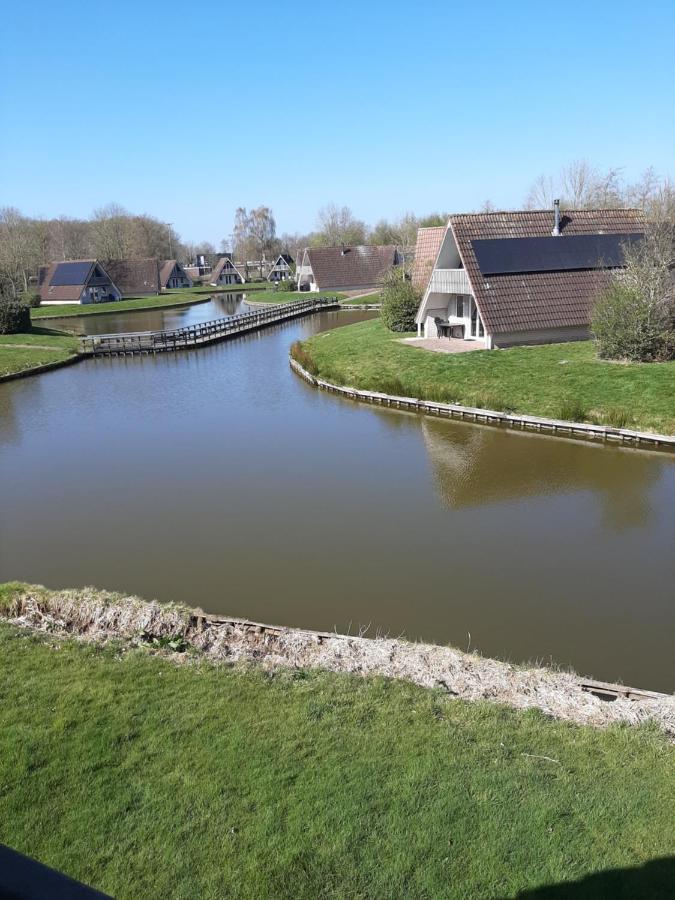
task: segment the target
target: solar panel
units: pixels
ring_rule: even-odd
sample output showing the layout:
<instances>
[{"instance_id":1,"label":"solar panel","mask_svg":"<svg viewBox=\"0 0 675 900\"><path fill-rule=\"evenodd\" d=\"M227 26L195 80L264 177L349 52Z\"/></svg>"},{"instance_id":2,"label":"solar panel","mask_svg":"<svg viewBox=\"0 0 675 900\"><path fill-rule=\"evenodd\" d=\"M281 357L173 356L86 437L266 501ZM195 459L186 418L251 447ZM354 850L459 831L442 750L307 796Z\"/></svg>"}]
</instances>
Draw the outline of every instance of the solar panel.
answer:
<instances>
[{"instance_id":1,"label":"solar panel","mask_svg":"<svg viewBox=\"0 0 675 900\"><path fill-rule=\"evenodd\" d=\"M623 243L639 241L644 237L641 233L625 234L606 234L494 239L477 239L471 241L482 275L574 270L617 267L624 264Z\"/></svg>"},{"instance_id":2,"label":"solar panel","mask_svg":"<svg viewBox=\"0 0 675 900\"><path fill-rule=\"evenodd\" d=\"M57 266L50 283L53 286L79 285L83 284L92 266L92 262L62 262Z\"/></svg>"}]
</instances>

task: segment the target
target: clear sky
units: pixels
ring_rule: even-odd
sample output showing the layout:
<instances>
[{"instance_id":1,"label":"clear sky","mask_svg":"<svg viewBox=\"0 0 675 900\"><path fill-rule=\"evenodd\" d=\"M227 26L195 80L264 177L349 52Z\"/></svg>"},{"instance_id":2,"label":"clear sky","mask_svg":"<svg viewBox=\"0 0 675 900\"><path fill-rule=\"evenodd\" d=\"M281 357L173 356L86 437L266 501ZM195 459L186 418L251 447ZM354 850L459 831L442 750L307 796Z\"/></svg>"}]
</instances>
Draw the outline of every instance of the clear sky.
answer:
<instances>
[{"instance_id":1,"label":"clear sky","mask_svg":"<svg viewBox=\"0 0 675 900\"><path fill-rule=\"evenodd\" d=\"M620 167L631 180L652 164L660 174L675 174L675 2L671 0L601 0L434 2L315 2L235 4L205 0L195 5L141 0L104 3L94 0L35 1L5 5L0 42L0 97L3 131L0 147L0 205L18 206L25 214L85 216L110 201L173 222L185 240L219 240L231 231L234 208L267 204L274 210L279 231L310 230L319 207L329 202L347 205L368 223L403 212L470 211L489 199L499 207L519 206L534 178L582 157L601 168Z\"/></svg>"}]
</instances>

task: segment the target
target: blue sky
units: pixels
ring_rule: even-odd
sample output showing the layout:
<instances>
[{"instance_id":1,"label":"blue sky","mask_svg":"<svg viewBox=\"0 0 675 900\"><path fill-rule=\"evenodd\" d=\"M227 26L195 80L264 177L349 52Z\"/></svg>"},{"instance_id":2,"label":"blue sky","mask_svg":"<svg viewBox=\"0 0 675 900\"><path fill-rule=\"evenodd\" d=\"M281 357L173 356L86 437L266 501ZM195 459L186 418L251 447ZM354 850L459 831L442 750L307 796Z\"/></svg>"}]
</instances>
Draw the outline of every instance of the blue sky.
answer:
<instances>
[{"instance_id":1,"label":"blue sky","mask_svg":"<svg viewBox=\"0 0 675 900\"><path fill-rule=\"evenodd\" d=\"M437 2L402 5L378 2L228 4L206 1L196 5L120 0L114 4L40 1L13 5L4 12L0 56L0 100L4 135L0 144L0 205L15 205L27 214L85 216L110 201L172 222L186 240L219 240L230 232L236 206L271 205L280 232L311 229L318 208L329 202L347 205L368 223L405 212L473 210L488 198L499 207L519 206L534 178L581 157L602 168L621 167L630 180L652 164L660 174L675 174L675 64L672 54L675 31L675 4L670 0L557 2Z\"/></svg>"}]
</instances>

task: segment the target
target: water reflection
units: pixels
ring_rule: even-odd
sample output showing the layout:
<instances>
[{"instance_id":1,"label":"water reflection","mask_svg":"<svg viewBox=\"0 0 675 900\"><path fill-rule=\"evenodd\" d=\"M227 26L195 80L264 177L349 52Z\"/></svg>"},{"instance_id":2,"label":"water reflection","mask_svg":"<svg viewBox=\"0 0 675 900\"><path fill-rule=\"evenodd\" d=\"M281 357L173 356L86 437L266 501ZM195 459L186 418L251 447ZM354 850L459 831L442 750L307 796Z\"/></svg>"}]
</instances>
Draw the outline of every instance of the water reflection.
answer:
<instances>
[{"instance_id":1,"label":"water reflection","mask_svg":"<svg viewBox=\"0 0 675 900\"><path fill-rule=\"evenodd\" d=\"M651 511L650 490L661 479L663 466L672 465L672 461L649 452L630 451L561 438L544 440L535 435L487 427L478 429L466 423L448 422L424 416L421 420L421 431L433 470L439 495L446 505L454 509L584 490L589 490L601 498L602 523L616 530L647 525Z\"/></svg>"},{"instance_id":2,"label":"water reflection","mask_svg":"<svg viewBox=\"0 0 675 900\"><path fill-rule=\"evenodd\" d=\"M467 646L516 661L551 658L593 676L664 690L673 690L672 637L674 630L675 465L670 457L572 442L435 419L370 406L316 391L292 373L287 362L290 343L325 329L372 317L368 312L324 312L211 346L175 354L90 360L34 378L0 385L0 580L19 579L61 587L90 584L270 622L341 631L370 623L384 632ZM223 314L232 308L222 296L217 307L202 304L171 315Z\"/></svg>"}]
</instances>

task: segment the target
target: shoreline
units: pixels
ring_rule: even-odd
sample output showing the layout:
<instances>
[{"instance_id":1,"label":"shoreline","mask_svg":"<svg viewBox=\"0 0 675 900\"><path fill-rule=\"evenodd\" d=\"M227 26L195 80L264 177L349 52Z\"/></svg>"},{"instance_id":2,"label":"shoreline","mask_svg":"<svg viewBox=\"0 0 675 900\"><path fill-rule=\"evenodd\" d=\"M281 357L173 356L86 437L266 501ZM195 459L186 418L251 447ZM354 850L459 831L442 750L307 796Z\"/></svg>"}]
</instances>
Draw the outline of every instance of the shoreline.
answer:
<instances>
[{"instance_id":1,"label":"shoreline","mask_svg":"<svg viewBox=\"0 0 675 900\"><path fill-rule=\"evenodd\" d=\"M599 727L620 723L636 725L651 719L669 736L675 739L675 696L580 678L574 673L511 664L442 646L385 638L370 638L259 623L238 618L207 614L200 610L174 604L166 604L91 588L76 590L51 590L35 585L9 584L0 587L0 618L14 625L91 642L121 641L132 647L142 641L181 638L199 658L216 664L251 663L266 669L305 668L388 678L442 690L458 700L488 701L518 709L537 709L554 718Z\"/></svg>"},{"instance_id":2,"label":"shoreline","mask_svg":"<svg viewBox=\"0 0 675 900\"><path fill-rule=\"evenodd\" d=\"M227 291L214 291L213 294L206 294L203 296L198 296L194 299L182 299L176 302L170 303L141 306L129 307L117 310L113 309L107 309L103 310L97 309L90 312L72 311L68 311L59 313L55 312L53 314L36 316L32 322L36 323L44 320L68 318L79 318L102 315L113 315L117 312L125 313L144 312L161 309L186 307L210 301L211 297L216 293L227 293Z\"/></svg>"},{"instance_id":3,"label":"shoreline","mask_svg":"<svg viewBox=\"0 0 675 900\"><path fill-rule=\"evenodd\" d=\"M675 435L665 435L603 425L554 419L523 414L511 414L488 409L418 399L359 389L332 383L311 374L290 354L289 363L295 373L317 389L339 394L355 401L381 405L412 412L468 422L475 424L533 432L557 438L581 440L632 449L639 449L675 453Z\"/></svg>"},{"instance_id":4,"label":"shoreline","mask_svg":"<svg viewBox=\"0 0 675 900\"><path fill-rule=\"evenodd\" d=\"M87 355L77 352L65 359L26 368L18 371L0 375L0 383L2 383L41 374L79 362L85 359Z\"/></svg>"}]
</instances>

